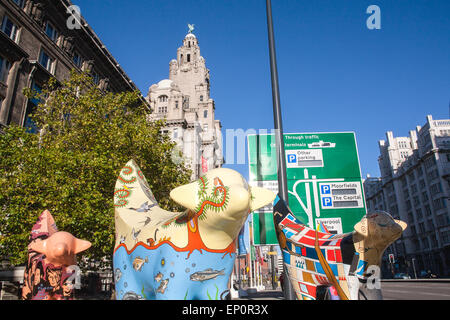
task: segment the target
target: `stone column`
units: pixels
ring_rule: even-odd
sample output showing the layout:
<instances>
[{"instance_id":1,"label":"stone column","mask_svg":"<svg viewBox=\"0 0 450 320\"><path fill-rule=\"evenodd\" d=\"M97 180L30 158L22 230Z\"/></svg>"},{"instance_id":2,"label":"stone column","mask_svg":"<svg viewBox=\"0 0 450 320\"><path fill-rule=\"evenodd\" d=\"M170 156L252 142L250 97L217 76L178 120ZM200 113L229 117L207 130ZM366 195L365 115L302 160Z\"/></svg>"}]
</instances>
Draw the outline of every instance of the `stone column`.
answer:
<instances>
[{"instance_id":1,"label":"stone column","mask_svg":"<svg viewBox=\"0 0 450 320\"><path fill-rule=\"evenodd\" d=\"M9 72L7 84L7 89L5 98L3 103L0 107L0 123L6 126L8 121L10 111L12 108L12 100L14 95L16 91L16 85L18 73L25 59L23 58L20 60L14 62Z\"/></svg>"}]
</instances>

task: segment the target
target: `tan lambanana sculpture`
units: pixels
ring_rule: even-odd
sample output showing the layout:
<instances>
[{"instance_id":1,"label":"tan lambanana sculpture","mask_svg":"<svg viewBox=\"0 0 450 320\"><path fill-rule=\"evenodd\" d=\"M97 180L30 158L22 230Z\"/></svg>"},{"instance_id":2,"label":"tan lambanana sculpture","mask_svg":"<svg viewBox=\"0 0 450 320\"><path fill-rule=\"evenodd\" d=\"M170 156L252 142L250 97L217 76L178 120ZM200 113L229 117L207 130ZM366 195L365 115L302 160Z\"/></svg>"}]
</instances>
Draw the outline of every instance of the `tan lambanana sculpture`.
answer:
<instances>
[{"instance_id":1,"label":"tan lambanana sculpture","mask_svg":"<svg viewBox=\"0 0 450 320\"><path fill-rule=\"evenodd\" d=\"M28 263L24 275L24 286L22 290L22 299L27 300L67 300L73 298L73 285L76 269L69 270L69 267L76 267L76 254L88 249L92 246L89 241L78 239L68 232L58 231L54 219L49 211L45 210L39 217L32 229L30 236L30 243L28 247Z\"/></svg>"},{"instance_id":2,"label":"tan lambanana sculpture","mask_svg":"<svg viewBox=\"0 0 450 320\"><path fill-rule=\"evenodd\" d=\"M244 178L236 171L224 168L211 170L197 181L174 189L169 195L173 200L187 209L185 212L171 212L161 209L153 195L145 178L136 163L132 159L121 171L116 184L114 197L115 205L116 241L114 253L114 265L116 292L117 299L222 299L227 296L230 288L230 277L236 256L236 239L249 213L272 202L276 195L271 191L256 187L249 187Z\"/></svg>"}]
</instances>

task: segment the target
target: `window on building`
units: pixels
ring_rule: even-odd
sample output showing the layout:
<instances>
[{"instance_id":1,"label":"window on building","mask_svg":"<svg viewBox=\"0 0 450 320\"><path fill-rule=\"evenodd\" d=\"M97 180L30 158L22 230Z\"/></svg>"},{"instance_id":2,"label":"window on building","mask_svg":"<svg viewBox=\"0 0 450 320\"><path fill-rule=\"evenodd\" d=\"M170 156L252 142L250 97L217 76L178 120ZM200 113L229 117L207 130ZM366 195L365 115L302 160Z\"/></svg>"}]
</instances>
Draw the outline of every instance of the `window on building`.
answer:
<instances>
[{"instance_id":1,"label":"window on building","mask_svg":"<svg viewBox=\"0 0 450 320\"><path fill-rule=\"evenodd\" d=\"M442 233L442 240L443 244L447 244L450 243L450 230L448 230Z\"/></svg>"},{"instance_id":2,"label":"window on building","mask_svg":"<svg viewBox=\"0 0 450 320\"><path fill-rule=\"evenodd\" d=\"M426 249L428 249L430 247L429 240L427 237L424 237L422 243L423 243L423 247Z\"/></svg>"},{"instance_id":3,"label":"window on building","mask_svg":"<svg viewBox=\"0 0 450 320\"><path fill-rule=\"evenodd\" d=\"M427 216L430 216L432 214L431 207L429 205L425 205L425 212Z\"/></svg>"},{"instance_id":4,"label":"window on building","mask_svg":"<svg viewBox=\"0 0 450 320\"><path fill-rule=\"evenodd\" d=\"M0 56L0 82L6 83L11 65L11 63L6 59Z\"/></svg>"},{"instance_id":5,"label":"window on building","mask_svg":"<svg viewBox=\"0 0 450 320\"><path fill-rule=\"evenodd\" d=\"M419 187L420 189L424 189L426 186L425 181L423 180L419 180Z\"/></svg>"},{"instance_id":6,"label":"window on building","mask_svg":"<svg viewBox=\"0 0 450 320\"><path fill-rule=\"evenodd\" d=\"M406 206L407 210L411 209L412 206L410 200L407 200L406 202Z\"/></svg>"},{"instance_id":7,"label":"window on building","mask_svg":"<svg viewBox=\"0 0 450 320\"><path fill-rule=\"evenodd\" d=\"M420 244L418 240L415 240L413 241L414 245L415 251L420 251Z\"/></svg>"},{"instance_id":8,"label":"window on building","mask_svg":"<svg viewBox=\"0 0 450 320\"><path fill-rule=\"evenodd\" d=\"M73 55L73 61L76 66L80 68L82 67L83 59L80 54L76 51L75 51Z\"/></svg>"},{"instance_id":9,"label":"window on building","mask_svg":"<svg viewBox=\"0 0 450 320\"><path fill-rule=\"evenodd\" d=\"M436 160L435 160L434 156L430 156L432 157L427 158L424 162L425 167L427 170L431 168L436 164Z\"/></svg>"},{"instance_id":10,"label":"window on building","mask_svg":"<svg viewBox=\"0 0 450 320\"><path fill-rule=\"evenodd\" d=\"M203 131L206 131L204 132L208 131L208 124L204 124L203 127Z\"/></svg>"},{"instance_id":11,"label":"window on building","mask_svg":"<svg viewBox=\"0 0 450 320\"><path fill-rule=\"evenodd\" d=\"M422 176L423 174L423 170L420 164L417 169L417 172L418 176Z\"/></svg>"},{"instance_id":12,"label":"window on building","mask_svg":"<svg viewBox=\"0 0 450 320\"><path fill-rule=\"evenodd\" d=\"M164 95L163 95L159 97L159 101L162 102L167 102L168 100L168 96Z\"/></svg>"},{"instance_id":13,"label":"window on building","mask_svg":"<svg viewBox=\"0 0 450 320\"><path fill-rule=\"evenodd\" d=\"M433 221L430 219L428 220L427 221L427 225L428 231L433 231L434 229Z\"/></svg>"},{"instance_id":14,"label":"window on building","mask_svg":"<svg viewBox=\"0 0 450 320\"><path fill-rule=\"evenodd\" d=\"M188 109L189 107L189 97L187 96L186 95L183 99L183 109Z\"/></svg>"},{"instance_id":15,"label":"window on building","mask_svg":"<svg viewBox=\"0 0 450 320\"><path fill-rule=\"evenodd\" d=\"M161 106L158 108L158 112L161 113L167 113L168 109L167 110L167 106Z\"/></svg>"},{"instance_id":16,"label":"window on building","mask_svg":"<svg viewBox=\"0 0 450 320\"><path fill-rule=\"evenodd\" d=\"M48 21L46 23L45 32L50 39L54 42L56 42L58 38L58 33L53 24Z\"/></svg>"},{"instance_id":17,"label":"window on building","mask_svg":"<svg viewBox=\"0 0 450 320\"><path fill-rule=\"evenodd\" d=\"M420 224L419 222L419 229L421 233L424 233L425 231L425 225L422 221Z\"/></svg>"},{"instance_id":18,"label":"window on building","mask_svg":"<svg viewBox=\"0 0 450 320\"><path fill-rule=\"evenodd\" d=\"M404 189L403 190L403 194L406 200L407 199L409 198L409 193L407 188L406 188Z\"/></svg>"},{"instance_id":19,"label":"window on building","mask_svg":"<svg viewBox=\"0 0 450 320\"><path fill-rule=\"evenodd\" d=\"M19 28L9 17L5 15L2 22L1 30L12 40L17 43L18 42Z\"/></svg>"},{"instance_id":20,"label":"window on building","mask_svg":"<svg viewBox=\"0 0 450 320\"><path fill-rule=\"evenodd\" d=\"M32 98L34 99L29 99L27 106L27 108L24 121L24 127L28 129L26 130L31 133L37 133L39 130L35 123L31 118L31 116L34 112L35 111L37 106L41 101L36 98ZM42 87L33 81L31 89L37 93L41 93L42 91Z\"/></svg>"},{"instance_id":21,"label":"window on building","mask_svg":"<svg viewBox=\"0 0 450 320\"><path fill-rule=\"evenodd\" d=\"M441 192L442 191L442 187L440 187L440 183L436 183L432 185L431 184L430 191L432 195L437 194Z\"/></svg>"},{"instance_id":22,"label":"window on building","mask_svg":"<svg viewBox=\"0 0 450 320\"><path fill-rule=\"evenodd\" d=\"M208 110L204 110L203 116L205 117L203 118L207 118L208 116Z\"/></svg>"},{"instance_id":23,"label":"window on building","mask_svg":"<svg viewBox=\"0 0 450 320\"><path fill-rule=\"evenodd\" d=\"M187 54L187 62L190 62L191 61L190 57L191 59L191 55L189 54Z\"/></svg>"},{"instance_id":24,"label":"window on building","mask_svg":"<svg viewBox=\"0 0 450 320\"><path fill-rule=\"evenodd\" d=\"M437 239L435 235L431 235L431 246L435 248L438 247L438 243Z\"/></svg>"},{"instance_id":25,"label":"window on building","mask_svg":"<svg viewBox=\"0 0 450 320\"><path fill-rule=\"evenodd\" d=\"M396 216L394 215L398 215L398 207L397 205L393 205L393 207L392 205L390 209L391 211L391 215Z\"/></svg>"},{"instance_id":26,"label":"window on building","mask_svg":"<svg viewBox=\"0 0 450 320\"><path fill-rule=\"evenodd\" d=\"M200 95L200 102L203 102L203 95Z\"/></svg>"},{"instance_id":27,"label":"window on building","mask_svg":"<svg viewBox=\"0 0 450 320\"><path fill-rule=\"evenodd\" d=\"M178 128L174 128L173 131L173 139L177 139L178 137Z\"/></svg>"},{"instance_id":28,"label":"window on building","mask_svg":"<svg viewBox=\"0 0 450 320\"><path fill-rule=\"evenodd\" d=\"M426 191L422 193L422 198L423 202L427 202L429 200L427 192Z\"/></svg>"},{"instance_id":29,"label":"window on building","mask_svg":"<svg viewBox=\"0 0 450 320\"><path fill-rule=\"evenodd\" d=\"M17 4L20 8L23 8L25 3L25 0L13 0L13 2Z\"/></svg>"},{"instance_id":30,"label":"window on building","mask_svg":"<svg viewBox=\"0 0 450 320\"><path fill-rule=\"evenodd\" d=\"M413 198L414 206L416 206L420 205L420 201L418 196L414 196Z\"/></svg>"},{"instance_id":31,"label":"window on building","mask_svg":"<svg viewBox=\"0 0 450 320\"><path fill-rule=\"evenodd\" d=\"M53 69L54 59L53 59L42 49L39 56L39 62L45 69L51 73L53 72Z\"/></svg>"},{"instance_id":32,"label":"window on building","mask_svg":"<svg viewBox=\"0 0 450 320\"><path fill-rule=\"evenodd\" d=\"M100 76L98 72L96 72L93 68L90 73L91 76L94 83L97 85L100 83Z\"/></svg>"},{"instance_id":33,"label":"window on building","mask_svg":"<svg viewBox=\"0 0 450 320\"><path fill-rule=\"evenodd\" d=\"M409 212L408 213L408 220L409 224L413 223L414 221L414 217L411 211Z\"/></svg>"},{"instance_id":34,"label":"window on building","mask_svg":"<svg viewBox=\"0 0 450 320\"><path fill-rule=\"evenodd\" d=\"M436 219L438 227L442 227L450 224L450 220L448 215L447 213L443 213L445 214L438 215Z\"/></svg>"},{"instance_id":35,"label":"window on building","mask_svg":"<svg viewBox=\"0 0 450 320\"><path fill-rule=\"evenodd\" d=\"M418 220L422 219L423 217L422 209L420 208L416 208L416 215Z\"/></svg>"},{"instance_id":36,"label":"window on building","mask_svg":"<svg viewBox=\"0 0 450 320\"><path fill-rule=\"evenodd\" d=\"M434 210L438 210L443 208L443 200L444 199L441 198L433 200L433 206Z\"/></svg>"},{"instance_id":37,"label":"window on building","mask_svg":"<svg viewBox=\"0 0 450 320\"><path fill-rule=\"evenodd\" d=\"M406 188L407 186L407 184L406 177L402 177L400 181L401 181L402 187Z\"/></svg>"},{"instance_id":38,"label":"window on building","mask_svg":"<svg viewBox=\"0 0 450 320\"><path fill-rule=\"evenodd\" d=\"M178 99L176 102L175 100L175 109L178 109L179 105Z\"/></svg>"}]
</instances>

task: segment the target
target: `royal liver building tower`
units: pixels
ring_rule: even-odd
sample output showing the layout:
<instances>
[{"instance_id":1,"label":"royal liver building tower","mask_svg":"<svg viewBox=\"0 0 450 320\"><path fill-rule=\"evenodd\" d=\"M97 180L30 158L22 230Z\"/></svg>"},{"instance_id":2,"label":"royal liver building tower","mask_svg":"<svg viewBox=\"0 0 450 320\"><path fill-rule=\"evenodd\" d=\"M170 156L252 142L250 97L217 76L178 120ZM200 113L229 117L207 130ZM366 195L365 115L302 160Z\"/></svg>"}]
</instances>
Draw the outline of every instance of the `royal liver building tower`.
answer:
<instances>
[{"instance_id":1,"label":"royal liver building tower","mask_svg":"<svg viewBox=\"0 0 450 320\"><path fill-rule=\"evenodd\" d=\"M201 56L197 38L192 32L192 26L183 41L183 45L177 49L177 58L170 61L169 79L165 79L156 84L151 85L147 98L152 110L151 119L156 120L166 118L165 132L171 136L184 156L186 164L193 170L192 178L196 179L208 170L221 167L223 163L221 123L215 119L215 102L210 96L210 75L205 63L205 59Z\"/></svg>"}]
</instances>

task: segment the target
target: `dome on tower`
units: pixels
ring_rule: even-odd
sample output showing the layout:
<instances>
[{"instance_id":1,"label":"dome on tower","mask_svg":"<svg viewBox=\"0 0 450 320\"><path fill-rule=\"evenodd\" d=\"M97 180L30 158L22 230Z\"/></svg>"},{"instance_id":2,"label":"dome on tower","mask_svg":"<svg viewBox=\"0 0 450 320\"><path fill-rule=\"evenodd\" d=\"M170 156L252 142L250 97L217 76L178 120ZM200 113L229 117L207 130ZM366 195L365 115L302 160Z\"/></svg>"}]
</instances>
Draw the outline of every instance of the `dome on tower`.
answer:
<instances>
[{"instance_id":1,"label":"dome on tower","mask_svg":"<svg viewBox=\"0 0 450 320\"><path fill-rule=\"evenodd\" d=\"M170 88L173 82L174 81L167 79L163 79L165 80L161 80L158 84L158 88L161 89Z\"/></svg>"},{"instance_id":2,"label":"dome on tower","mask_svg":"<svg viewBox=\"0 0 450 320\"><path fill-rule=\"evenodd\" d=\"M196 37L193 33L189 33L184 37L187 38L196 38Z\"/></svg>"}]
</instances>

